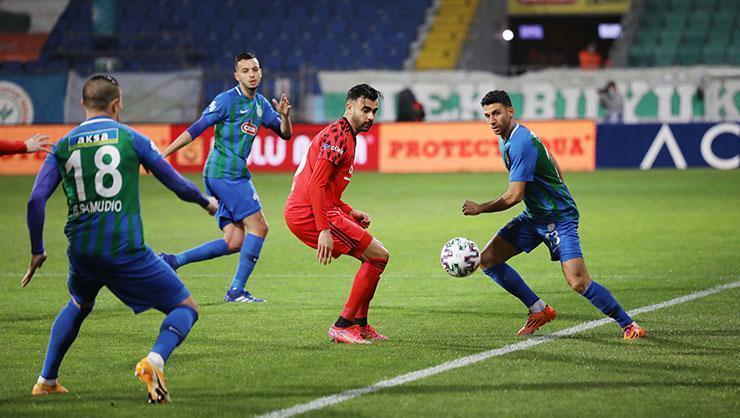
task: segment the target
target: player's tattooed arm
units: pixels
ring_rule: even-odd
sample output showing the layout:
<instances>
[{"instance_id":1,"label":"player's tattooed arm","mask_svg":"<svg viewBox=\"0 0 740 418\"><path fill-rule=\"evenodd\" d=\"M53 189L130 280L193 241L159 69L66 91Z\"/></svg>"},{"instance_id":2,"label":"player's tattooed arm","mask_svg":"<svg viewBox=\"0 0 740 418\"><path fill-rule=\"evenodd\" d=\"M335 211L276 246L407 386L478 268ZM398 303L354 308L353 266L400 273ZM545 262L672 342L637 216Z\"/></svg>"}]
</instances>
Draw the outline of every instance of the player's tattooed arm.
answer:
<instances>
[{"instance_id":1,"label":"player's tattooed arm","mask_svg":"<svg viewBox=\"0 0 740 418\"><path fill-rule=\"evenodd\" d=\"M463 214L467 216L474 216L482 213L486 213L502 211L514 206L523 200L526 182L510 182L509 187L505 193L498 198L494 200L486 202L480 204L470 200L463 201L462 210Z\"/></svg>"}]
</instances>

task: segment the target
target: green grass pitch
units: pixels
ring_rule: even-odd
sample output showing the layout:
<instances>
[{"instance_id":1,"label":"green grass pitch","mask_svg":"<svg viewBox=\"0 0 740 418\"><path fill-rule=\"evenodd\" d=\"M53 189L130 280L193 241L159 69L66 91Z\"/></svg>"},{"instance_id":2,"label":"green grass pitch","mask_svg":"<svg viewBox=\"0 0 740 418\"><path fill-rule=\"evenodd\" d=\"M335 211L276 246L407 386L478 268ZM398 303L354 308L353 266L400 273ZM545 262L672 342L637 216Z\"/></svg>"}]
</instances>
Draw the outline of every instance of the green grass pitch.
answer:
<instances>
[{"instance_id":1,"label":"green grass pitch","mask_svg":"<svg viewBox=\"0 0 740 418\"><path fill-rule=\"evenodd\" d=\"M52 321L68 299L66 241L62 230L67 208L59 189L47 205L45 239L49 259L28 289L18 285L30 258L24 208L33 177L0 177L2 197L0 232L0 353L0 416L250 416L284 408L520 341L514 334L526 318L523 306L480 272L460 280L444 274L437 259L443 242L454 236L465 236L482 245L522 207L502 213L463 218L459 210L464 199L489 200L506 190L505 174L395 175L357 173L345 195L346 201L372 214L371 232L388 247L392 256L376 295L369 320L392 340L367 346L341 346L330 343L325 332L342 309L358 264L354 259L339 259L327 267L316 264L315 253L290 234L281 216L292 176L256 174L255 179L271 228L262 256L247 288L268 301L263 304L224 304L222 299L238 261L235 255L184 267L179 272L203 310L187 341L176 350L166 368L173 403L165 406L146 405L144 387L133 375L134 364L151 349L163 315L152 311L137 316L104 289L61 368L61 381L71 392L67 395L33 399L29 394L40 370ZM608 325L308 413L307 416L401 417L416 416L466 417L471 416L737 416L740 409L740 313L738 288L636 317L651 333L646 340L625 343L616 324ZM627 310L740 280L740 171L606 171L565 174L581 212L580 235L590 275L609 288ZM151 177L142 178L141 192L146 241L156 251L178 252L221 235L213 221L198 207L180 201ZM510 262L541 297L558 310L558 319L540 331L551 332L603 317L600 313L566 285L558 264L551 262L542 245L531 254L517 256Z\"/></svg>"}]
</instances>

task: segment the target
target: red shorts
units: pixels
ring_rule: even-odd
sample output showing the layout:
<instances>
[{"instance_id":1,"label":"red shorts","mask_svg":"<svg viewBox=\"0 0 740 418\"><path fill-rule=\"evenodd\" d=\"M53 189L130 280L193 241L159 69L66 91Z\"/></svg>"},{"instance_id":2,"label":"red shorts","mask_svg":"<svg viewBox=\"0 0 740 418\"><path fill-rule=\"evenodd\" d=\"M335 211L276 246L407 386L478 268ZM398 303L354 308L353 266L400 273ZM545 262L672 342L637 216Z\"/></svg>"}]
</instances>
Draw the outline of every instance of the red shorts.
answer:
<instances>
[{"instance_id":1,"label":"red shorts","mask_svg":"<svg viewBox=\"0 0 740 418\"><path fill-rule=\"evenodd\" d=\"M327 211L327 216L333 240L333 247L332 256L336 258L343 254L347 254L356 258L360 258L374 238L353 218L335 207ZM320 231L317 231L312 210L309 208L286 210L285 215L286 223L293 234L307 245L315 249L317 245Z\"/></svg>"}]
</instances>

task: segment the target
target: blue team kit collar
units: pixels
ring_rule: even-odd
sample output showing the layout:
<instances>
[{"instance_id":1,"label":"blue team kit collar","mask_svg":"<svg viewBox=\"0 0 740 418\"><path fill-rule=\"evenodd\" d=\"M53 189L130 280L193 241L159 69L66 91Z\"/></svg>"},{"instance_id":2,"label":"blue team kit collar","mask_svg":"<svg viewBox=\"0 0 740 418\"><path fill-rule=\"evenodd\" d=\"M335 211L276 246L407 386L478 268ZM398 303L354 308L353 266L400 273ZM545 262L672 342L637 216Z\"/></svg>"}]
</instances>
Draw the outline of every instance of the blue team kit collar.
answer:
<instances>
[{"instance_id":1,"label":"blue team kit collar","mask_svg":"<svg viewBox=\"0 0 740 418\"><path fill-rule=\"evenodd\" d=\"M79 125L82 126L93 123L105 121L115 122L113 119L107 116L96 116L89 118L84 121Z\"/></svg>"}]
</instances>

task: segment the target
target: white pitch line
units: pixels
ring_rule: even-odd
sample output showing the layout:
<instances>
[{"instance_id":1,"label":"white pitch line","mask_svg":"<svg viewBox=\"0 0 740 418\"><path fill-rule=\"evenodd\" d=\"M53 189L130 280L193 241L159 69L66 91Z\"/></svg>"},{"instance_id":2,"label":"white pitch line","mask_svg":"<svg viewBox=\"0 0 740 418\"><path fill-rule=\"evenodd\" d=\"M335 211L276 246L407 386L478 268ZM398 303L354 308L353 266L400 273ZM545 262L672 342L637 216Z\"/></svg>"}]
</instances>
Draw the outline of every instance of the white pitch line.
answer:
<instances>
[{"instance_id":1,"label":"white pitch line","mask_svg":"<svg viewBox=\"0 0 740 418\"><path fill-rule=\"evenodd\" d=\"M594 328L602 326L613 321L610 317L587 322L578 325L545 335L530 338L521 342L464 357L435 366L401 375L390 379L381 381L369 386L319 398L309 402L278 410L257 416L257 418L285 418L330 406L384 389L390 388L483 361L487 359L530 348L559 338L576 334ZM630 310L629 315L635 315L653 311L680 304L721 292L727 290L740 287L740 281L736 281L659 303Z\"/></svg>"}]
</instances>

